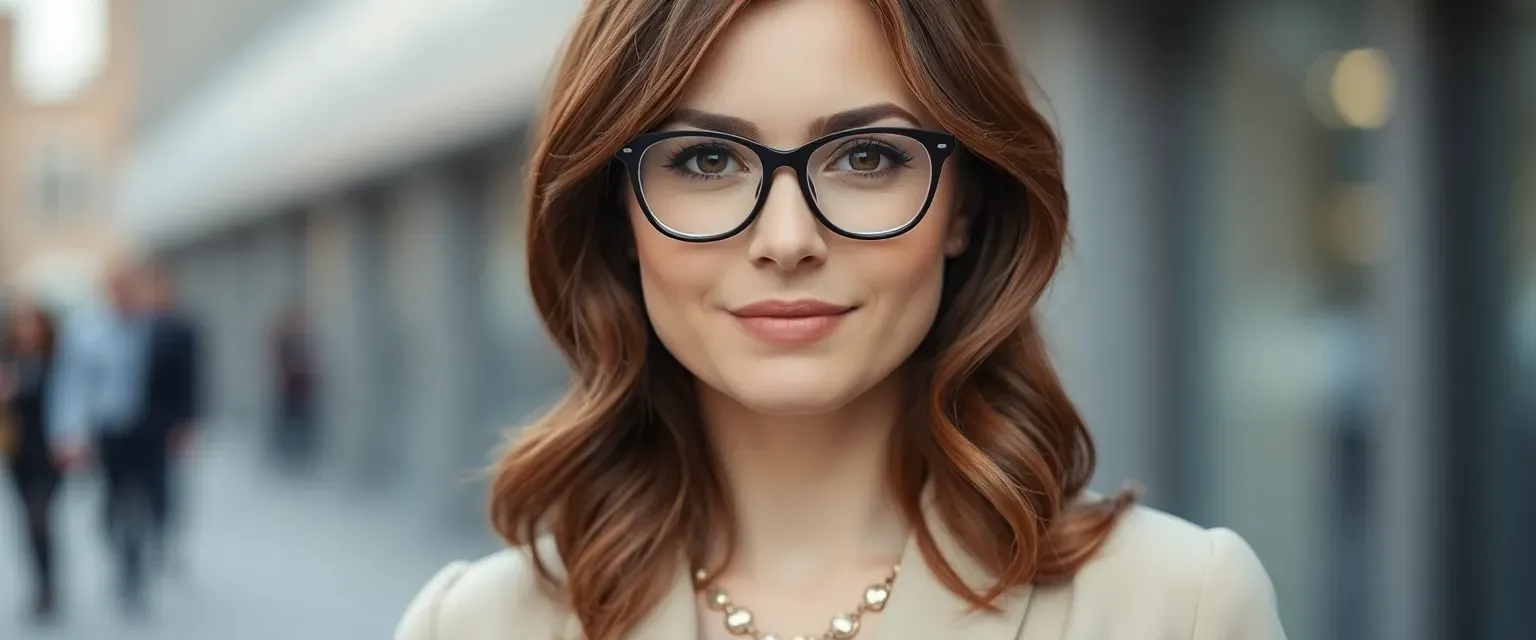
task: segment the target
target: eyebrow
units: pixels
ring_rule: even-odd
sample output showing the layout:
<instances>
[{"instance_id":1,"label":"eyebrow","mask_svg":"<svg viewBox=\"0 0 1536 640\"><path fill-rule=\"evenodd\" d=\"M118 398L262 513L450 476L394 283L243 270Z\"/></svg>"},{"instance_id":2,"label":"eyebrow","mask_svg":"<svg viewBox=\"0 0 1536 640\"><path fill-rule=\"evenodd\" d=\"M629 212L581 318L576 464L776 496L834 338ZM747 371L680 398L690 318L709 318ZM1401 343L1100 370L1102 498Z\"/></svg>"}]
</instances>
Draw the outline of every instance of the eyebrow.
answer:
<instances>
[{"instance_id":1,"label":"eyebrow","mask_svg":"<svg viewBox=\"0 0 1536 640\"><path fill-rule=\"evenodd\" d=\"M890 102L885 102L850 109L814 120L807 129L812 139L841 131L869 125L882 120L894 118L905 120L913 126L919 126L919 120L908 111ZM761 132L758 126L750 121L737 117L688 108L678 108L664 124L668 125L683 124L701 129L726 133L754 140L760 139Z\"/></svg>"},{"instance_id":2,"label":"eyebrow","mask_svg":"<svg viewBox=\"0 0 1536 640\"><path fill-rule=\"evenodd\" d=\"M813 139L833 133L869 125L882 120L896 118L905 120L913 126L919 126L919 120L911 113L893 103L883 102L847 110L818 119L811 124L808 132Z\"/></svg>"},{"instance_id":3,"label":"eyebrow","mask_svg":"<svg viewBox=\"0 0 1536 640\"><path fill-rule=\"evenodd\" d=\"M760 135L760 130L755 124L745 119L688 108L680 108L675 110L665 124L682 124L706 130L726 133L754 140L758 139Z\"/></svg>"}]
</instances>

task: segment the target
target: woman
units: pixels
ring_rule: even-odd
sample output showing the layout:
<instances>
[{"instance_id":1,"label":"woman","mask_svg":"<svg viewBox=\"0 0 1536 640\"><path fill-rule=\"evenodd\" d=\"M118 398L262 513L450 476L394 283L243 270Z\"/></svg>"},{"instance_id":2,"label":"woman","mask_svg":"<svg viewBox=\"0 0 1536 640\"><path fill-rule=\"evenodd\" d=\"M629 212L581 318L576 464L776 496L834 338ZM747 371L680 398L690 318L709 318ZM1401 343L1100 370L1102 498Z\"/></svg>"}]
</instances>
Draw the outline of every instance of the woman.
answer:
<instances>
[{"instance_id":1,"label":"woman","mask_svg":"<svg viewBox=\"0 0 1536 640\"><path fill-rule=\"evenodd\" d=\"M20 519L26 526L35 578L35 593L31 611L35 618L45 619L52 616L56 608L56 593L52 535L50 525L51 506L61 478L60 470L53 461L46 433L45 415L54 343L53 321L43 312L33 308L22 308L15 313L5 328L0 345L0 419L8 428L7 462L23 513Z\"/></svg>"},{"instance_id":2,"label":"woman","mask_svg":"<svg viewBox=\"0 0 1536 640\"><path fill-rule=\"evenodd\" d=\"M453 564L431 580L408 609L397 633L404 640L831 638L899 640L1282 638L1269 579L1248 545L1228 530L1206 530L1139 506L1127 495L1099 498L1084 491L1094 468L1093 443L1050 365L1032 310L1058 264L1068 230L1060 151L1047 123L1030 105L986 0L592 0L560 65L531 166L528 239L532 294L547 326L575 370L564 400L523 433L499 464L492 489L491 520L513 548L472 564Z\"/></svg>"}]
</instances>

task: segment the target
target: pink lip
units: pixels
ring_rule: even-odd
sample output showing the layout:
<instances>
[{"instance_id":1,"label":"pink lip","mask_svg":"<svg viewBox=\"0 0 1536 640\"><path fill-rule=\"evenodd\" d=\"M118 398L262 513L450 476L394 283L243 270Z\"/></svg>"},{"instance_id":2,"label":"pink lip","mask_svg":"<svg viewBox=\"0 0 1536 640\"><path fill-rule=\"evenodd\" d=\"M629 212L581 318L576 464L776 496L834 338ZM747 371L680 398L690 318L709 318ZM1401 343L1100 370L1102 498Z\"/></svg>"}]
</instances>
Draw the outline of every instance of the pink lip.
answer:
<instances>
[{"instance_id":1,"label":"pink lip","mask_svg":"<svg viewBox=\"0 0 1536 640\"><path fill-rule=\"evenodd\" d=\"M786 346L806 345L816 342L831 334L854 308L816 300L798 300L794 301L764 301L731 310L739 325L750 335L763 341Z\"/></svg>"}]
</instances>

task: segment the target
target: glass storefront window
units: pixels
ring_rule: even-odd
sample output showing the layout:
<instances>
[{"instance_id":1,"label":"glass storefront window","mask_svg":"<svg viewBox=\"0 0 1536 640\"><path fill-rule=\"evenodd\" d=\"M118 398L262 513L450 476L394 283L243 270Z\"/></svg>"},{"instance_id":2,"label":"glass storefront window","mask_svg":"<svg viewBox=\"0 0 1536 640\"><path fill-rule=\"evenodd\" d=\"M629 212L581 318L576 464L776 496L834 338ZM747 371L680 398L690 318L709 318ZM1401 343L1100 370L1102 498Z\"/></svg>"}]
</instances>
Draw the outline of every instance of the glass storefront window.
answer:
<instances>
[{"instance_id":1,"label":"glass storefront window","mask_svg":"<svg viewBox=\"0 0 1536 640\"><path fill-rule=\"evenodd\" d=\"M1512 125L1516 142L1512 185L1514 189L1513 208L1515 231L1513 235L1514 277L1513 331L1516 356L1523 372L1528 376L1536 373L1536 120L1530 116L1536 113L1536 74L1536 2L1526 12L1515 40L1515 66L1509 86L1515 90ZM1527 424L1536 429L1536 413L1527 413Z\"/></svg>"},{"instance_id":2,"label":"glass storefront window","mask_svg":"<svg viewBox=\"0 0 1536 640\"><path fill-rule=\"evenodd\" d=\"M1196 317L1193 393L1198 495L1190 497L1202 524L1233 527L1248 539L1265 562L1276 585L1287 630L1293 638L1363 638L1371 522L1366 497L1373 428L1369 399L1372 332L1368 320L1370 271L1376 267L1381 197L1364 152L1367 132L1350 127L1376 124L1371 95L1340 96L1331 88L1358 89L1360 77L1339 82L1337 74L1369 74L1378 61L1370 51L1344 54L1361 46L1357 3L1300 3L1275 1L1229 5L1214 21L1213 46L1206 57L1204 115L1199 124L1194 218Z\"/></svg>"},{"instance_id":3,"label":"glass storefront window","mask_svg":"<svg viewBox=\"0 0 1536 640\"><path fill-rule=\"evenodd\" d=\"M1529 463L1536 452L1536 117L1536 14L1536 2L1525 1L1514 8L1510 17L1510 63L1504 85L1509 88L1508 157L1508 246L1502 248L1509 257L1505 305L1509 374L1496 377L1506 382L1501 401L1507 408L1493 435L1491 472L1487 481L1493 496L1489 527L1492 536L1488 570L1493 636L1499 638L1525 637L1530 631L1529 604L1536 601L1536 552L1530 547L1531 531L1536 528L1536 472Z\"/></svg>"}]
</instances>

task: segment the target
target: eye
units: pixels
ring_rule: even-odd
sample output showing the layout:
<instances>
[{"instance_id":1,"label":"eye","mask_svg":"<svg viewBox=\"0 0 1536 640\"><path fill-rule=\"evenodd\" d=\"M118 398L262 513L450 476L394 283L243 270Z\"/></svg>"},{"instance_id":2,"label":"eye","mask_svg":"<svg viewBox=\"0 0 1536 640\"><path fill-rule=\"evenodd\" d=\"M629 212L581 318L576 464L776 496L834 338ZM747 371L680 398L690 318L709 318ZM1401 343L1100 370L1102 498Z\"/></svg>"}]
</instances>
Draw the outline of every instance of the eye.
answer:
<instances>
[{"instance_id":1,"label":"eye","mask_svg":"<svg viewBox=\"0 0 1536 640\"><path fill-rule=\"evenodd\" d=\"M865 172L875 171L881 168L882 162L885 158L878 150L867 148L857 149L845 155L845 161L851 170Z\"/></svg>"},{"instance_id":2,"label":"eye","mask_svg":"<svg viewBox=\"0 0 1536 640\"><path fill-rule=\"evenodd\" d=\"M712 178L725 176L743 171L743 166L729 147L717 144L698 144L678 150L669 160L668 166L683 173Z\"/></svg>"},{"instance_id":3,"label":"eye","mask_svg":"<svg viewBox=\"0 0 1536 640\"><path fill-rule=\"evenodd\" d=\"M879 174L910 161L910 156L899 148L879 140L865 139L853 141L845 145L834 158L829 169L835 172L858 174Z\"/></svg>"},{"instance_id":4,"label":"eye","mask_svg":"<svg viewBox=\"0 0 1536 640\"><path fill-rule=\"evenodd\" d=\"M709 174L718 174L726 172L732 164L732 159L727 155L714 150L697 154L691 159L692 169L700 173Z\"/></svg>"}]
</instances>

